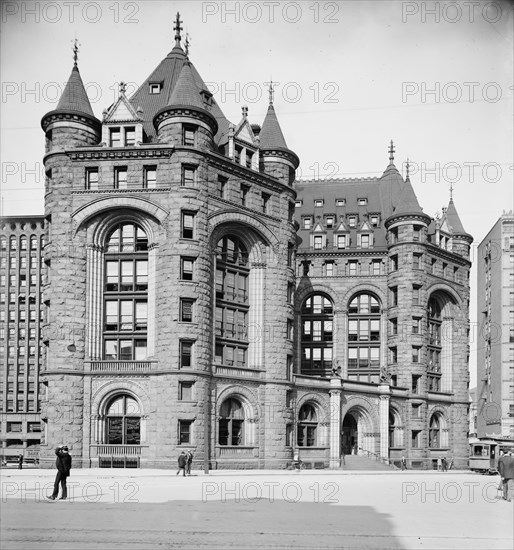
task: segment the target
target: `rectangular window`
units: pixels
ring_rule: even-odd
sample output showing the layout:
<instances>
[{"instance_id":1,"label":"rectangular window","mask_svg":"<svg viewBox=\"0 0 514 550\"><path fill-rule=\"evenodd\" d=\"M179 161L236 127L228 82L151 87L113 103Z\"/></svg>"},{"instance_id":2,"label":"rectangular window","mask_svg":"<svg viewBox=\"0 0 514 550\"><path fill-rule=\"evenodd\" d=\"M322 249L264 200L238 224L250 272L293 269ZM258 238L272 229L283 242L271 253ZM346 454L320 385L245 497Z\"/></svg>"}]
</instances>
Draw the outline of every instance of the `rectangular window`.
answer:
<instances>
[{"instance_id":1,"label":"rectangular window","mask_svg":"<svg viewBox=\"0 0 514 550\"><path fill-rule=\"evenodd\" d=\"M162 84L160 83L150 83L149 86L149 93L153 95L154 94L158 94L161 92Z\"/></svg>"},{"instance_id":2,"label":"rectangular window","mask_svg":"<svg viewBox=\"0 0 514 550\"><path fill-rule=\"evenodd\" d=\"M397 348L395 347L391 347L390 349L389 347L390 353L390 362L393 363L397 363Z\"/></svg>"},{"instance_id":3,"label":"rectangular window","mask_svg":"<svg viewBox=\"0 0 514 550\"><path fill-rule=\"evenodd\" d=\"M179 420L178 431L178 444L190 444L192 440L192 428L193 420Z\"/></svg>"},{"instance_id":4,"label":"rectangular window","mask_svg":"<svg viewBox=\"0 0 514 550\"><path fill-rule=\"evenodd\" d=\"M349 276L356 276L358 273L358 262L356 261L349 261L348 264L348 272Z\"/></svg>"},{"instance_id":5,"label":"rectangular window","mask_svg":"<svg viewBox=\"0 0 514 550\"><path fill-rule=\"evenodd\" d=\"M125 167L119 167L114 169L114 188L117 189L127 189L127 168Z\"/></svg>"},{"instance_id":6,"label":"rectangular window","mask_svg":"<svg viewBox=\"0 0 514 550\"><path fill-rule=\"evenodd\" d=\"M371 216L370 220L372 227L378 227L379 223L379 217L375 215Z\"/></svg>"},{"instance_id":7,"label":"rectangular window","mask_svg":"<svg viewBox=\"0 0 514 550\"><path fill-rule=\"evenodd\" d=\"M250 190L250 186L243 184L241 184L240 191L240 195L241 205L246 207L247 206L248 206L247 202L248 198L248 194Z\"/></svg>"},{"instance_id":8,"label":"rectangular window","mask_svg":"<svg viewBox=\"0 0 514 550\"><path fill-rule=\"evenodd\" d=\"M182 220L181 237L187 239L193 239L194 235L194 225L195 213L191 212L182 212Z\"/></svg>"},{"instance_id":9,"label":"rectangular window","mask_svg":"<svg viewBox=\"0 0 514 550\"><path fill-rule=\"evenodd\" d=\"M393 255L392 257L391 255L390 261L391 271L397 271L398 269L398 255Z\"/></svg>"},{"instance_id":10,"label":"rectangular window","mask_svg":"<svg viewBox=\"0 0 514 550\"><path fill-rule=\"evenodd\" d=\"M421 414L421 404L412 404L412 417L415 418L420 418Z\"/></svg>"},{"instance_id":11,"label":"rectangular window","mask_svg":"<svg viewBox=\"0 0 514 550\"><path fill-rule=\"evenodd\" d=\"M182 166L182 171L181 186L188 187L194 187L196 180L196 167L187 165Z\"/></svg>"},{"instance_id":12,"label":"rectangular window","mask_svg":"<svg viewBox=\"0 0 514 550\"><path fill-rule=\"evenodd\" d=\"M303 229L308 230L310 230L312 225L312 219L309 217L305 217L307 218L303 218Z\"/></svg>"},{"instance_id":13,"label":"rectangular window","mask_svg":"<svg viewBox=\"0 0 514 550\"><path fill-rule=\"evenodd\" d=\"M269 213L269 204L271 196L267 193L261 193L261 200L262 212L265 213Z\"/></svg>"},{"instance_id":14,"label":"rectangular window","mask_svg":"<svg viewBox=\"0 0 514 550\"><path fill-rule=\"evenodd\" d=\"M357 217L355 216L349 216L348 219L348 225L353 228L354 227L356 227L357 223Z\"/></svg>"},{"instance_id":15,"label":"rectangular window","mask_svg":"<svg viewBox=\"0 0 514 550\"><path fill-rule=\"evenodd\" d=\"M125 130L125 146L134 146L136 142L136 138L135 127L126 127Z\"/></svg>"},{"instance_id":16,"label":"rectangular window","mask_svg":"<svg viewBox=\"0 0 514 550\"><path fill-rule=\"evenodd\" d=\"M327 216L325 219L325 224L327 229L332 229L334 226L334 217L332 216Z\"/></svg>"},{"instance_id":17,"label":"rectangular window","mask_svg":"<svg viewBox=\"0 0 514 550\"><path fill-rule=\"evenodd\" d=\"M337 235L337 241L336 241L338 250L339 249L343 249L346 248L346 235Z\"/></svg>"},{"instance_id":18,"label":"rectangular window","mask_svg":"<svg viewBox=\"0 0 514 550\"><path fill-rule=\"evenodd\" d=\"M416 346L413 346L412 349L412 362L415 363L419 363L420 361L421 348Z\"/></svg>"},{"instance_id":19,"label":"rectangular window","mask_svg":"<svg viewBox=\"0 0 514 550\"><path fill-rule=\"evenodd\" d=\"M422 230L421 226L416 226L416 224L413 228L413 240L416 241L420 241L421 239L421 230Z\"/></svg>"},{"instance_id":20,"label":"rectangular window","mask_svg":"<svg viewBox=\"0 0 514 550\"><path fill-rule=\"evenodd\" d=\"M146 166L148 167L144 167L144 180L143 184L144 188L156 188L156 177L157 167L155 166Z\"/></svg>"},{"instance_id":21,"label":"rectangular window","mask_svg":"<svg viewBox=\"0 0 514 550\"><path fill-rule=\"evenodd\" d=\"M247 168L251 168L252 167L253 153L247 149L246 152L246 166Z\"/></svg>"},{"instance_id":22,"label":"rectangular window","mask_svg":"<svg viewBox=\"0 0 514 550\"><path fill-rule=\"evenodd\" d=\"M110 138L109 145L111 147L120 147L121 145L121 129L119 128L111 128L109 134Z\"/></svg>"},{"instance_id":23,"label":"rectangular window","mask_svg":"<svg viewBox=\"0 0 514 550\"><path fill-rule=\"evenodd\" d=\"M419 318L412 318L412 334L420 334L421 319Z\"/></svg>"},{"instance_id":24,"label":"rectangular window","mask_svg":"<svg viewBox=\"0 0 514 550\"><path fill-rule=\"evenodd\" d=\"M192 366L192 353L193 343L189 341L180 341L180 368L186 368Z\"/></svg>"},{"instance_id":25,"label":"rectangular window","mask_svg":"<svg viewBox=\"0 0 514 550\"><path fill-rule=\"evenodd\" d=\"M398 305L398 288L396 287L390 287L390 296L391 306L393 306L393 307Z\"/></svg>"},{"instance_id":26,"label":"rectangular window","mask_svg":"<svg viewBox=\"0 0 514 550\"><path fill-rule=\"evenodd\" d=\"M340 207L345 206L346 202L344 198L340 198L342 199L336 199L336 206Z\"/></svg>"},{"instance_id":27,"label":"rectangular window","mask_svg":"<svg viewBox=\"0 0 514 550\"><path fill-rule=\"evenodd\" d=\"M334 274L334 262L332 261L329 261L325 262L325 276L330 277L332 277Z\"/></svg>"},{"instance_id":28,"label":"rectangular window","mask_svg":"<svg viewBox=\"0 0 514 550\"><path fill-rule=\"evenodd\" d=\"M185 124L183 126L183 145L185 146L189 146L194 147L196 142L196 133L197 129L196 126Z\"/></svg>"},{"instance_id":29,"label":"rectangular window","mask_svg":"<svg viewBox=\"0 0 514 550\"><path fill-rule=\"evenodd\" d=\"M394 319L390 319L390 335L397 335L398 333L398 323L397 318L392 318Z\"/></svg>"},{"instance_id":30,"label":"rectangular window","mask_svg":"<svg viewBox=\"0 0 514 550\"><path fill-rule=\"evenodd\" d=\"M225 199L226 197L226 193L228 178L227 178L223 176L218 176L217 185L217 194L219 198Z\"/></svg>"},{"instance_id":31,"label":"rectangular window","mask_svg":"<svg viewBox=\"0 0 514 550\"><path fill-rule=\"evenodd\" d=\"M361 206L367 205L367 198L358 198L357 201L358 205Z\"/></svg>"},{"instance_id":32,"label":"rectangular window","mask_svg":"<svg viewBox=\"0 0 514 550\"><path fill-rule=\"evenodd\" d=\"M240 164L241 162L241 158L242 148L238 146L235 146L234 151L234 159L237 164Z\"/></svg>"},{"instance_id":33,"label":"rectangular window","mask_svg":"<svg viewBox=\"0 0 514 550\"><path fill-rule=\"evenodd\" d=\"M193 280L194 259L192 258L183 258L185 257L181 258L181 279L184 280Z\"/></svg>"},{"instance_id":34,"label":"rectangular window","mask_svg":"<svg viewBox=\"0 0 514 550\"><path fill-rule=\"evenodd\" d=\"M89 190L98 190L99 178L99 172L97 167L93 167L95 168L86 168L86 189Z\"/></svg>"},{"instance_id":35,"label":"rectangular window","mask_svg":"<svg viewBox=\"0 0 514 550\"><path fill-rule=\"evenodd\" d=\"M323 236L317 235L315 236L314 237L314 249L315 249L319 250L323 248Z\"/></svg>"},{"instance_id":36,"label":"rectangular window","mask_svg":"<svg viewBox=\"0 0 514 550\"><path fill-rule=\"evenodd\" d=\"M412 430L411 435L412 448L420 448L421 444L421 431L419 430Z\"/></svg>"},{"instance_id":37,"label":"rectangular window","mask_svg":"<svg viewBox=\"0 0 514 550\"><path fill-rule=\"evenodd\" d=\"M381 261L375 261L375 259L372 263L372 274L375 275L380 275L381 273Z\"/></svg>"},{"instance_id":38,"label":"rectangular window","mask_svg":"<svg viewBox=\"0 0 514 550\"><path fill-rule=\"evenodd\" d=\"M420 305L421 287L422 286L417 285L413 285L412 292L412 304L415 305Z\"/></svg>"},{"instance_id":39,"label":"rectangular window","mask_svg":"<svg viewBox=\"0 0 514 550\"><path fill-rule=\"evenodd\" d=\"M417 394L421 393L420 392L420 387L421 375L412 375L412 384L411 389L412 393Z\"/></svg>"},{"instance_id":40,"label":"rectangular window","mask_svg":"<svg viewBox=\"0 0 514 550\"><path fill-rule=\"evenodd\" d=\"M317 207L322 207L324 203L323 199L317 199L315 200L314 201L314 206Z\"/></svg>"},{"instance_id":41,"label":"rectangular window","mask_svg":"<svg viewBox=\"0 0 514 550\"><path fill-rule=\"evenodd\" d=\"M458 282L459 278L459 268L455 266L454 265L453 272L453 280L456 282Z\"/></svg>"},{"instance_id":42,"label":"rectangular window","mask_svg":"<svg viewBox=\"0 0 514 550\"><path fill-rule=\"evenodd\" d=\"M186 298L180 298L180 320L183 322L193 322L193 309L194 299Z\"/></svg>"},{"instance_id":43,"label":"rectangular window","mask_svg":"<svg viewBox=\"0 0 514 550\"><path fill-rule=\"evenodd\" d=\"M179 400L186 401L192 401L193 399L193 390L194 382L184 381L179 381Z\"/></svg>"},{"instance_id":44,"label":"rectangular window","mask_svg":"<svg viewBox=\"0 0 514 550\"><path fill-rule=\"evenodd\" d=\"M437 260L434 258L432 258L431 261L431 273L435 275L436 273L436 268Z\"/></svg>"},{"instance_id":45,"label":"rectangular window","mask_svg":"<svg viewBox=\"0 0 514 550\"><path fill-rule=\"evenodd\" d=\"M414 253L413 256L413 268L416 269L421 269L423 268L422 261L422 254L416 253Z\"/></svg>"},{"instance_id":46,"label":"rectangular window","mask_svg":"<svg viewBox=\"0 0 514 550\"><path fill-rule=\"evenodd\" d=\"M442 275L445 279L447 277L448 273L447 274L448 268L448 264L444 262L443 261L442 268Z\"/></svg>"},{"instance_id":47,"label":"rectangular window","mask_svg":"<svg viewBox=\"0 0 514 550\"><path fill-rule=\"evenodd\" d=\"M368 234L362 234L361 237L361 248L365 249L370 248L370 235Z\"/></svg>"}]
</instances>

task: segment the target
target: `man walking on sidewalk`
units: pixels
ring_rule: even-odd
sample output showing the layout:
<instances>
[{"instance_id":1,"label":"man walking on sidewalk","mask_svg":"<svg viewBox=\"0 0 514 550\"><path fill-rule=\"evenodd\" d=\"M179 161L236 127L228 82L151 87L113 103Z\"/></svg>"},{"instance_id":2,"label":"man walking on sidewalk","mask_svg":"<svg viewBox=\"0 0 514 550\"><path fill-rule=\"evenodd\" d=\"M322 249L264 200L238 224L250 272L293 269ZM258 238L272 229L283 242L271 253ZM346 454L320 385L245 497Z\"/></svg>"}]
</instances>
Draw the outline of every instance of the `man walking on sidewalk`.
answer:
<instances>
[{"instance_id":1,"label":"man walking on sidewalk","mask_svg":"<svg viewBox=\"0 0 514 550\"><path fill-rule=\"evenodd\" d=\"M68 451L68 447L64 445L55 448L57 473L55 480L53 494L47 498L54 501L57 497L59 492L59 483L61 486L62 492L60 500L66 500L67 496L67 489L66 480L70 473L72 463L72 459Z\"/></svg>"},{"instance_id":2,"label":"man walking on sidewalk","mask_svg":"<svg viewBox=\"0 0 514 550\"><path fill-rule=\"evenodd\" d=\"M187 463L187 458L184 452L185 451L182 451L178 458L178 464L179 468L176 474L177 475L179 475L180 471L182 470L184 477L186 474L185 470Z\"/></svg>"}]
</instances>

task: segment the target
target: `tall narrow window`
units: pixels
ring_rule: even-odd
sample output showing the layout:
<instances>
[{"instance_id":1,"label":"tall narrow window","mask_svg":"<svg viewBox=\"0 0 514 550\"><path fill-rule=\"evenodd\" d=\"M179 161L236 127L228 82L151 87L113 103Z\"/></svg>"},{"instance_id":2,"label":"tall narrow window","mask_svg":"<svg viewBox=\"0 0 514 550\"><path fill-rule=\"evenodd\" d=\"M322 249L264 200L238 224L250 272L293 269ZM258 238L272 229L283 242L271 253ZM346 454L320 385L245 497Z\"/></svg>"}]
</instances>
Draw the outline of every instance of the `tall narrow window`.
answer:
<instances>
[{"instance_id":1,"label":"tall narrow window","mask_svg":"<svg viewBox=\"0 0 514 550\"><path fill-rule=\"evenodd\" d=\"M329 298L321 294L314 294L306 299L302 307L301 314L301 372L308 375L325 376L330 375L333 363L333 305Z\"/></svg>"},{"instance_id":2,"label":"tall narrow window","mask_svg":"<svg viewBox=\"0 0 514 550\"><path fill-rule=\"evenodd\" d=\"M427 371L427 383L429 391L439 392L441 385L441 364L442 340L441 336L442 332L442 312L440 303L436 298L432 297L428 302L427 329L428 334L427 351L428 358Z\"/></svg>"},{"instance_id":3,"label":"tall narrow window","mask_svg":"<svg viewBox=\"0 0 514 550\"><path fill-rule=\"evenodd\" d=\"M350 301L348 312L348 375L350 379L367 382L378 382L380 371L380 306L378 301L374 296L367 294L359 294Z\"/></svg>"},{"instance_id":4,"label":"tall narrow window","mask_svg":"<svg viewBox=\"0 0 514 550\"><path fill-rule=\"evenodd\" d=\"M89 190L97 190L98 188L99 178L99 174L98 169L97 167L94 167L90 168L86 168L86 189Z\"/></svg>"},{"instance_id":5,"label":"tall narrow window","mask_svg":"<svg viewBox=\"0 0 514 550\"><path fill-rule=\"evenodd\" d=\"M126 127L125 130L125 146L134 146L136 142L136 138L135 127Z\"/></svg>"},{"instance_id":6,"label":"tall narrow window","mask_svg":"<svg viewBox=\"0 0 514 550\"><path fill-rule=\"evenodd\" d=\"M269 205L271 197L271 195L267 193L261 193L261 198L262 202L261 204L262 212L265 213L269 213Z\"/></svg>"},{"instance_id":7,"label":"tall narrow window","mask_svg":"<svg viewBox=\"0 0 514 550\"><path fill-rule=\"evenodd\" d=\"M148 167L144 167L144 188L156 188L156 174L157 170L156 166L146 166Z\"/></svg>"},{"instance_id":8,"label":"tall narrow window","mask_svg":"<svg viewBox=\"0 0 514 550\"><path fill-rule=\"evenodd\" d=\"M308 403L303 405L299 412L298 424L297 443L299 447L312 447L317 445L318 420L315 408L312 404Z\"/></svg>"},{"instance_id":9,"label":"tall narrow window","mask_svg":"<svg viewBox=\"0 0 514 550\"><path fill-rule=\"evenodd\" d=\"M193 322L193 311L194 299L186 298L180 298L180 320L183 322Z\"/></svg>"},{"instance_id":10,"label":"tall narrow window","mask_svg":"<svg viewBox=\"0 0 514 550\"><path fill-rule=\"evenodd\" d=\"M187 239L193 239L194 235L194 226L195 212L182 212L182 218L181 237Z\"/></svg>"},{"instance_id":11,"label":"tall narrow window","mask_svg":"<svg viewBox=\"0 0 514 550\"><path fill-rule=\"evenodd\" d=\"M192 281L194 277L194 263L195 259L191 258L181 257L181 280Z\"/></svg>"},{"instance_id":12,"label":"tall narrow window","mask_svg":"<svg viewBox=\"0 0 514 550\"><path fill-rule=\"evenodd\" d=\"M247 328L248 324L249 306L248 284L249 280L248 253L242 241L235 237L224 237L218 243L216 257L215 285L216 289L215 332L216 339L215 356L216 363L242 367L246 366L248 342Z\"/></svg>"},{"instance_id":13,"label":"tall narrow window","mask_svg":"<svg viewBox=\"0 0 514 550\"><path fill-rule=\"evenodd\" d=\"M182 172L181 185L185 187L194 187L196 182L196 167L187 165L183 165L182 168Z\"/></svg>"},{"instance_id":14,"label":"tall narrow window","mask_svg":"<svg viewBox=\"0 0 514 550\"><path fill-rule=\"evenodd\" d=\"M197 127L192 125L184 124L183 127L183 146L189 146L194 147L196 144L196 139Z\"/></svg>"},{"instance_id":15,"label":"tall narrow window","mask_svg":"<svg viewBox=\"0 0 514 550\"><path fill-rule=\"evenodd\" d=\"M104 306L104 325L103 329L104 351L104 358L112 360L142 360L147 358L147 303L148 281L148 242L146 234L138 225L130 223L121 223L111 233L107 241L105 257Z\"/></svg>"},{"instance_id":16,"label":"tall narrow window","mask_svg":"<svg viewBox=\"0 0 514 550\"><path fill-rule=\"evenodd\" d=\"M227 178L223 176L218 176L217 185L217 194L219 198L225 199L226 197L226 193L228 178Z\"/></svg>"},{"instance_id":17,"label":"tall narrow window","mask_svg":"<svg viewBox=\"0 0 514 550\"><path fill-rule=\"evenodd\" d=\"M127 187L127 168L125 167L116 167L114 173L114 185L115 189L126 189Z\"/></svg>"},{"instance_id":18,"label":"tall narrow window","mask_svg":"<svg viewBox=\"0 0 514 550\"><path fill-rule=\"evenodd\" d=\"M222 403L220 411L218 438L219 445L226 446L237 446L244 445L244 428L245 418L244 409L240 401L234 398L229 398Z\"/></svg>"},{"instance_id":19,"label":"tall narrow window","mask_svg":"<svg viewBox=\"0 0 514 550\"><path fill-rule=\"evenodd\" d=\"M110 147L119 147L122 145L121 140L121 129L119 128L111 128L109 133L110 137L110 144L109 142Z\"/></svg>"},{"instance_id":20,"label":"tall narrow window","mask_svg":"<svg viewBox=\"0 0 514 550\"><path fill-rule=\"evenodd\" d=\"M180 343L180 347L179 351L180 357L180 368L188 368L192 366L193 341L181 340Z\"/></svg>"},{"instance_id":21,"label":"tall narrow window","mask_svg":"<svg viewBox=\"0 0 514 550\"><path fill-rule=\"evenodd\" d=\"M241 205L246 207L248 202L248 196L250 189L249 185L241 184L240 191L240 193Z\"/></svg>"}]
</instances>

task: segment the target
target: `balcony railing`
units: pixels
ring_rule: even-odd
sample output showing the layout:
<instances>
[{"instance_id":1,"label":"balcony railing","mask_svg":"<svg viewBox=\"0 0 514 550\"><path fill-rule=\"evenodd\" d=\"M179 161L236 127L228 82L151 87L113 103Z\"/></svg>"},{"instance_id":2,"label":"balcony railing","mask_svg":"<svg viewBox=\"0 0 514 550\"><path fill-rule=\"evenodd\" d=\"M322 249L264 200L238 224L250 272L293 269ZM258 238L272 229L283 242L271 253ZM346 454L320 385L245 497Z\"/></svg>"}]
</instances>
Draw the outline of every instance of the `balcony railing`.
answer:
<instances>
[{"instance_id":1,"label":"balcony railing","mask_svg":"<svg viewBox=\"0 0 514 550\"><path fill-rule=\"evenodd\" d=\"M122 457L128 456L133 457L141 456L143 446L137 445L125 445L103 444L99 444L95 445L91 445L91 455L94 457L109 457L113 456Z\"/></svg>"},{"instance_id":2,"label":"balcony railing","mask_svg":"<svg viewBox=\"0 0 514 550\"><path fill-rule=\"evenodd\" d=\"M258 447L248 446L217 446L217 453L218 457L223 458L254 458L258 456Z\"/></svg>"},{"instance_id":3,"label":"balcony railing","mask_svg":"<svg viewBox=\"0 0 514 550\"><path fill-rule=\"evenodd\" d=\"M257 369L252 369L240 367L236 367L224 365L215 365L215 373L218 375L223 375L232 377L255 378L260 378L262 371Z\"/></svg>"},{"instance_id":4,"label":"balcony railing","mask_svg":"<svg viewBox=\"0 0 514 550\"><path fill-rule=\"evenodd\" d=\"M147 373L154 370L154 364L150 361L127 361L105 360L100 360L96 361L92 361L86 362L86 366L88 363L90 372L104 373L129 373L127 372L135 373Z\"/></svg>"}]
</instances>

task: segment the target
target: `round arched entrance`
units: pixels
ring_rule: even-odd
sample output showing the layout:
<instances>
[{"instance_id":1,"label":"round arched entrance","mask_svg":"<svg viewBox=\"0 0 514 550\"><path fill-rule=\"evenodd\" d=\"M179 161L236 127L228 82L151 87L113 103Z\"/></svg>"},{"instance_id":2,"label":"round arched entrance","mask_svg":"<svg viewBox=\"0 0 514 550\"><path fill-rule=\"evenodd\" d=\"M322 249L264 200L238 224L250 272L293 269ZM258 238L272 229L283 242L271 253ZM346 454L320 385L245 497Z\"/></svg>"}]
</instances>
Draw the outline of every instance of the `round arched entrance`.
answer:
<instances>
[{"instance_id":1,"label":"round arched entrance","mask_svg":"<svg viewBox=\"0 0 514 550\"><path fill-rule=\"evenodd\" d=\"M344 418L342 427L341 450L341 454L346 455L357 454L358 446L358 426L357 421L354 415L350 413L347 413Z\"/></svg>"}]
</instances>

